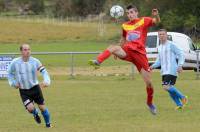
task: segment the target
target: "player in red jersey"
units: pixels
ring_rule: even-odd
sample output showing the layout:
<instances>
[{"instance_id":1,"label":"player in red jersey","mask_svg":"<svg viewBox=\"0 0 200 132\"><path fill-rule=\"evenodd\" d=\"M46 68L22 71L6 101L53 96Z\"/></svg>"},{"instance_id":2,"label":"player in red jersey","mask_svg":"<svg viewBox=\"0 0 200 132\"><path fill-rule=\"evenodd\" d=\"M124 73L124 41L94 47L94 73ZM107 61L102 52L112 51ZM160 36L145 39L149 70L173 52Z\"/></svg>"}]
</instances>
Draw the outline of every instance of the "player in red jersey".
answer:
<instances>
[{"instance_id":1,"label":"player in red jersey","mask_svg":"<svg viewBox=\"0 0 200 132\"><path fill-rule=\"evenodd\" d=\"M151 75L148 63L148 60L146 56L145 44L148 28L160 22L160 18L157 9L153 9L152 12L152 17L144 17L138 18L138 12L137 8L133 5L126 6L126 10L127 16L130 20L122 24L122 37L120 41L120 45L112 45L108 47L105 51L98 55L96 60L91 60L90 59L89 64L94 66L97 69L103 61L110 57L111 54L113 54L115 58L119 58L123 60L131 62L136 66L142 77L146 85L147 95L147 105L149 109L152 114L156 114L156 108L154 104L153 103L153 87L151 79Z\"/></svg>"}]
</instances>

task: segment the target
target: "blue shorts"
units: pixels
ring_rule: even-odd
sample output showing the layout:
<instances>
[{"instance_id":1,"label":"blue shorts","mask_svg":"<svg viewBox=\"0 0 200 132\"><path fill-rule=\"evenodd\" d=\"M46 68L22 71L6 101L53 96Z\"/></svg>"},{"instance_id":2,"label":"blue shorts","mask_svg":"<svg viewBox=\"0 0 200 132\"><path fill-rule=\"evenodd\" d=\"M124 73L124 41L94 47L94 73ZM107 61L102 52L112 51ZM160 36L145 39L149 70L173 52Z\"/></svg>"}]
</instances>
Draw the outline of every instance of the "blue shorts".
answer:
<instances>
[{"instance_id":1,"label":"blue shorts","mask_svg":"<svg viewBox=\"0 0 200 132\"><path fill-rule=\"evenodd\" d=\"M23 103L25 107L29 104L34 102L38 104L39 105L44 105L44 100L43 95L41 89L39 85L36 85L30 89L19 89L20 95Z\"/></svg>"},{"instance_id":2,"label":"blue shorts","mask_svg":"<svg viewBox=\"0 0 200 132\"><path fill-rule=\"evenodd\" d=\"M177 77L177 76L172 75L168 74L167 75L163 75L162 78L162 85L175 85Z\"/></svg>"}]
</instances>

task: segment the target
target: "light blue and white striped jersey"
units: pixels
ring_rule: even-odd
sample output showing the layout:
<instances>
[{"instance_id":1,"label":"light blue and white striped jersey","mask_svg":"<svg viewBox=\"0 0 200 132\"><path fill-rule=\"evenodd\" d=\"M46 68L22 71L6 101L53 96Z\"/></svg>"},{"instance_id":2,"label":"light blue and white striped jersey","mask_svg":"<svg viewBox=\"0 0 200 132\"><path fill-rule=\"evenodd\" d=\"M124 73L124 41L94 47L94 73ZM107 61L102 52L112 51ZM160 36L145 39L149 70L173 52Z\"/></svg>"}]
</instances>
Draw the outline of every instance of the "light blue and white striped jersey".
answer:
<instances>
[{"instance_id":1,"label":"light blue and white striped jersey","mask_svg":"<svg viewBox=\"0 0 200 132\"><path fill-rule=\"evenodd\" d=\"M182 66L183 65L185 60L184 56L183 51L179 48L171 41L166 41L166 43L164 44L160 44L158 48L158 54L157 58L155 62L152 66L152 68L156 68L161 66L161 74L164 75L168 74L172 75L177 76L177 70L178 66ZM177 64L177 60L178 58L178 62Z\"/></svg>"},{"instance_id":2,"label":"light blue and white striped jersey","mask_svg":"<svg viewBox=\"0 0 200 132\"><path fill-rule=\"evenodd\" d=\"M39 70L42 75L44 80L45 81L43 82L50 86L50 78L47 71L46 70L42 65L40 61L37 59L33 57L29 57L29 60L26 62L23 61L22 57L18 57L20 58L15 58L11 63L8 68L8 81L10 86L15 87L17 83L18 84L20 85L20 89L29 89L38 84L39 84L39 82L37 77L37 73Z\"/></svg>"}]
</instances>

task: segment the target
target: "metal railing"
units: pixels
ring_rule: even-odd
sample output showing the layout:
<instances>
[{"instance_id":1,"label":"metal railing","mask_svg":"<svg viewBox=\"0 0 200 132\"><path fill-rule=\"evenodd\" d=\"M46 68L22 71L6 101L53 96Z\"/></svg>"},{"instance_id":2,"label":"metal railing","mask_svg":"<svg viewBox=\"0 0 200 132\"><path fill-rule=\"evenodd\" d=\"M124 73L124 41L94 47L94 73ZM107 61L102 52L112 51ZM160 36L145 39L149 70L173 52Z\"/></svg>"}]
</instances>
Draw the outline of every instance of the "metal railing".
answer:
<instances>
[{"instance_id":1,"label":"metal railing","mask_svg":"<svg viewBox=\"0 0 200 132\"><path fill-rule=\"evenodd\" d=\"M70 56L70 76L73 77L74 75L74 55L77 54L98 54L101 52L31 52L32 55L58 55L69 54ZM19 53L0 53L1 57L2 55L9 56L22 55Z\"/></svg>"},{"instance_id":2,"label":"metal railing","mask_svg":"<svg viewBox=\"0 0 200 132\"><path fill-rule=\"evenodd\" d=\"M74 77L74 55L77 54L97 54L102 53L97 51L95 52L31 52L32 55L61 55L66 54L70 55L70 76L73 77ZM21 55L21 53L0 53L0 56L6 55L4 56L12 56ZM130 74L132 79L134 79L134 71L135 73L134 69L134 65L132 65L131 68L131 74Z\"/></svg>"},{"instance_id":3,"label":"metal railing","mask_svg":"<svg viewBox=\"0 0 200 132\"><path fill-rule=\"evenodd\" d=\"M200 60L200 57L199 59L200 54L200 50L196 50L197 58L197 68L196 79L199 80L200 78L200 70L199 72L200 68L199 70L200 66L200 62L199 64Z\"/></svg>"},{"instance_id":4,"label":"metal railing","mask_svg":"<svg viewBox=\"0 0 200 132\"><path fill-rule=\"evenodd\" d=\"M74 75L74 55L77 54L98 54L102 52L98 52L98 51L96 52L33 52L30 54L35 55L54 55L58 54L56 55L62 54L60 55L65 54L69 54L70 56L70 76L73 77ZM200 57L199 59L200 54L200 50L196 50L197 60L197 66L196 79L200 79L200 70L199 72L200 68L199 70L200 66ZM9 56L14 55L12 56L19 55L20 55L20 53L0 53L0 55L5 55ZM133 79L134 77L134 66L132 66L131 71L131 75Z\"/></svg>"}]
</instances>

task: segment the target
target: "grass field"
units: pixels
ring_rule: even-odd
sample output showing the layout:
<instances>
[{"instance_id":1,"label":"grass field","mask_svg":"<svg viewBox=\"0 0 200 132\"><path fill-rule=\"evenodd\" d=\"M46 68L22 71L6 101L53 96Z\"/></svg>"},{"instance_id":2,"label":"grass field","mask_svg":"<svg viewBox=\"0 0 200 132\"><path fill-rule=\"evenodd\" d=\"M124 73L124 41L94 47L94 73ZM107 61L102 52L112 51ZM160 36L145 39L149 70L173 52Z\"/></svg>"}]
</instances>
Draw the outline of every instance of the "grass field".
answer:
<instances>
[{"instance_id":1,"label":"grass field","mask_svg":"<svg viewBox=\"0 0 200 132\"><path fill-rule=\"evenodd\" d=\"M0 18L0 27L1 31L0 36L0 42L7 43L19 43L30 42L28 43L35 42L41 42L63 40L74 40L78 41L83 40L89 41L93 40L98 41L114 39L120 34L120 25L113 23L115 24L106 24L87 22L67 22L53 21L49 19L27 19L5 18Z\"/></svg>"},{"instance_id":2,"label":"grass field","mask_svg":"<svg viewBox=\"0 0 200 132\"><path fill-rule=\"evenodd\" d=\"M74 80L66 76L52 76L52 83L51 87L47 89L43 89L44 95L46 99L46 103L51 113L52 118L53 128L48 130L54 132L66 131L67 132L162 132L179 132L198 131L200 130L199 125L199 110L200 106L199 101L200 85L200 81L194 79L195 77L193 72L186 72L182 74L177 82L177 87L181 89L185 94L189 96L189 104L183 111L174 111L174 105L165 91L161 89L160 81L161 81L159 73L155 72L153 75L153 80L155 87L155 102L157 105L158 111L158 115L155 116L151 115L145 105L145 97L146 95L143 82L137 74L135 80L131 80L129 76L119 76L97 77L77 76ZM1 118L0 129L1 132L28 132L26 131L33 132L37 131L40 132L48 131L44 126L44 124L38 125L33 120L31 115L27 113L22 105L18 92L18 90L15 90L9 87L6 80L1 80L0 83L1 87L0 98L0 103L1 107L0 112L0 120Z\"/></svg>"},{"instance_id":3,"label":"grass field","mask_svg":"<svg viewBox=\"0 0 200 132\"><path fill-rule=\"evenodd\" d=\"M1 91L0 94L0 132L51 132L187 132L192 131L197 132L200 130L199 115L200 103L199 105L200 81L195 79L195 73L192 71L185 71L179 78L177 82L177 87L187 95L189 96L189 104L183 111L174 111L174 105L165 91L161 89L161 79L158 71L153 72L153 80L155 88L155 100L158 110L158 115L154 116L150 114L145 104L145 99L146 95L143 81L139 75L135 73L134 81L129 75L131 67L129 63L118 61L113 61L112 57L104 63L100 70L95 71L86 64L88 60L93 58L97 55L74 55L75 63L75 78L69 77L70 55L58 55L48 56L36 55L47 68L51 76L52 82L51 87L43 90L47 105L51 113L53 128L47 130L44 126L44 120L41 125L37 125L30 114L26 112L21 102L18 91L8 86L7 80L0 80ZM99 24L95 23L69 23L51 22L44 19L39 20L11 19L0 18L0 53L11 52L18 52L19 45L26 42L30 44L33 52L50 51L101 51L107 47L109 43L115 41L119 33L119 25L113 24L104 24L104 36L99 35ZM104 76L96 76L100 74Z\"/></svg>"},{"instance_id":4,"label":"grass field","mask_svg":"<svg viewBox=\"0 0 200 132\"><path fill-rule=\"evenodd\" d=\"M80 41L73 42L75 41L61 41L57 42L53 42L39 43L30 44L32 49L32 52L41 52L48 51L55 52L78 51L86 51L84 52L96 51L100 52L105 49L108 45L109 44L105 42L85 41L78 42ZM68 53L68 55L34 55L34 57L38 57L41 61L48 69L52 70L53 71L49 73L59 73L63 72L69 75L70 74L70 70L69 68L71 64L71 57ZM88 54L84 54L82 55L74 55L74 70L75 74L80 74L80 72L84 74L87 73L91 73L92 68L88 66L88 60L90 59L94 59L96 56L96 54L91 54L93 55ZM19 44L1 44L2 48L0 49L0 53L4 52L5 53L7 52L11 53L15 52L19 52ZM127 62L119 61L113 61L113 57L112 57L104 63L104 66L117 66L116 68L108 68L116 71L115 69L119 70L119 66L124 65L128 66L130 67L128 63ZM101 69L100 71L94 72L92 73L101 74L104 72ZM129 71L123 74L127 74L131 71L129 69L125 68L126 71Z\"/></svg>"}]
</instances>

